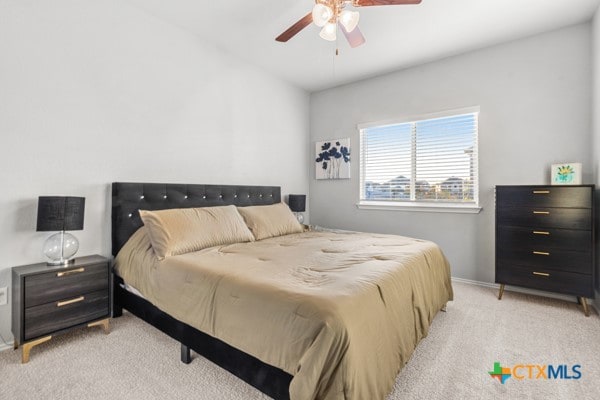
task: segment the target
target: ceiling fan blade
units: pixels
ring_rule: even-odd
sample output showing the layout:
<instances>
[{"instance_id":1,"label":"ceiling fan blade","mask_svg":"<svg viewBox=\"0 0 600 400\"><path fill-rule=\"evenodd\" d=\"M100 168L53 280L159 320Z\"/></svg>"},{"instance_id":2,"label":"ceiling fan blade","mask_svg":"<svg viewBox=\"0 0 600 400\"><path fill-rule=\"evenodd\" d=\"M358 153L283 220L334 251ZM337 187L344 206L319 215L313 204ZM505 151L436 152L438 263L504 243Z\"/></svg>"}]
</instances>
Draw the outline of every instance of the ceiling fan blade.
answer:
<instances>
[{"instance_id":1,"label":"ceiling fan blade","mask_svg":"<svg viewBox=\"0 0 600 400\"><path fill-rule=\"evenodd\" d=\"M289 28L274 40L281 42L286 42L289 40L306 27L311 24L313 20L312 16L312 12L309 13Z\"/></svg>"},{"instance_id":2,"label":"ceiling fan blade","mask_svg":"<svg viewBox=\"0 0 600 400\"><path fill-rule=\"evenodd\" d=\"M351 32L347 32L344 26L340 23L338 23L339 26L345 37L352 48L355 48L365 43L367 41L366 40L363 35L358 26L354 28Z\"/></svg>"},{"instance_id":3,"label":"ceiling fan blade","mask_svg":"<svg viewBox=\"0 0 600 400\"><path fill-rule=\"evenodd\" d=\"M356 7L376 6L393 5L401 5L416 4L420 4L422 0L356 0L352 3Z\"/></svg>"}]
</instances>

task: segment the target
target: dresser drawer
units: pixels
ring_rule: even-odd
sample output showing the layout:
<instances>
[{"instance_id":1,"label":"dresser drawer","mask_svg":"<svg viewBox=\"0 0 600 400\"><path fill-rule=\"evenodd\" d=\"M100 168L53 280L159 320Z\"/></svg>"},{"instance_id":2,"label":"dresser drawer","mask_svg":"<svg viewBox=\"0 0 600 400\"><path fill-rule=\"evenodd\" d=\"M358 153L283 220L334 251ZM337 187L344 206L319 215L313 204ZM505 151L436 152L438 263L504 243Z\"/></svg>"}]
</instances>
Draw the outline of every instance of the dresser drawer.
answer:
<instances>
[{"instance_id":1,"label":"dresser drawer","mask_svg":"<svg viewBox=\"0 0 600 400\"><path fill-rule=\"evenodd\" d=\"M559 228L568 229L591 230L592 226L592 210L581 208L555 208L533 207L506 207L502 206L497 209L497 222L504 226L514 226L538 228Z\"/></svg>"},{"instance_id":2,"label":"dresser drawer","mask_svg":"<svg viewBox=\"0 0 600 400\"><path fill-rule=\"evenodd\" d=\"M539 207L561 207L584 208L592 208L592 199L593 193L591 187L559 187L555 186L541 187L516 186L506 187L498 186L496 189L496 196L497 204L504 206Z\"/></svg>"},{"instance_id":3,"label":"dresser drawer","mask_svg":"<svg viewBox=\"0 0 600 400\"><path fill-rule=\"evenodd\" d=\"M534 248L525 250L526 249L503 248L499 247L497 257L498 262L506 265L517 266L528 266L545 269L588 274L592 274L592 256L591 252L577 252L562 250Z\"/></svg>"},{"instance_id":4,"label":"dresser drawer","mask_svg":"<svg viewBox=\"0 0 600 400\"><path fill-rule=\"evenodd\" d=\"M592 231L584 230L557 229L551 228L538 228L503 226L498 226L497 231L497 243L499 247L511 249L525 249L530 250L534 248L548 250L553 249L589 252L592 245Z\"/></svg>"},{"instance_id":5,"label":"dresser drawer","mask_svg":"<svg viewBox=\"0 0 600 400\"><path fill-rule=\"evenodd\" d=\"M26 308L61 300L67 298L76 297L83 294L108 288L108 276L109 272L107 263L99 263L85 266L29 276L26 277L24 283L24 302Z\"/></svg>"},{"instance_id":6,"label":"dresser drawer","mask_svg":"<svg viewBox=\"0 0 600 400\"><path fill-rule=\"evenodd\" d=\"M25 340L31 339L50 333L90 321L96 319L107 317L109 313L109 297L107 289L71 298L64 298L58 301L25 309L24 322L24 336Z\"/></svg>"},{"instance_id":7,"label":"dresser drawer","mask_svg":"<svg viewBox=\"0 0 600 400\"><path fill-rule=\"evenodd\" d=\"M515 267L504 265L498 265L496 273L496 282L503 284L527 287L529 288L566 294L577 296L593 298L594 293L591 276L583 274L564 272L559 272L551 270L538 269L529 267Z\"/></svg>"}]
</instances>

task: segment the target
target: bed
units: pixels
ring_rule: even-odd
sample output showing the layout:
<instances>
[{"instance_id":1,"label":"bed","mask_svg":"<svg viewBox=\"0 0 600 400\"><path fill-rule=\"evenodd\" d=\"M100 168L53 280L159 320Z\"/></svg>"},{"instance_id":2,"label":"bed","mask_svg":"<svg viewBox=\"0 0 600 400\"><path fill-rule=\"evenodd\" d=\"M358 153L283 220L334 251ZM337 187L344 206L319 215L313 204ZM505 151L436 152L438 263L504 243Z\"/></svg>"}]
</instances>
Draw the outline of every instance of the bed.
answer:
<instances>
[{"instance_id":1,"label":"bed","mask_svg":"<svg viewBox=\"0 0 600 400\"><path fill-rule=\"evenodd\" d=\"M280 187L126 183L113 183L113 254L119 254L114 281L114 315L119 316L124 308L181 342L181 361L190 362L190 349L204 356L275 399L308 399L385 398L398 372L407 361L436 314L453 297L448 263L437 246L431 242L398 236L345 232L322 231L302 232L255 241L216 246L159 260L154 257L137 211L231 205L240 206L275 205L281 202Z\"/></svg>"}]
</instances>

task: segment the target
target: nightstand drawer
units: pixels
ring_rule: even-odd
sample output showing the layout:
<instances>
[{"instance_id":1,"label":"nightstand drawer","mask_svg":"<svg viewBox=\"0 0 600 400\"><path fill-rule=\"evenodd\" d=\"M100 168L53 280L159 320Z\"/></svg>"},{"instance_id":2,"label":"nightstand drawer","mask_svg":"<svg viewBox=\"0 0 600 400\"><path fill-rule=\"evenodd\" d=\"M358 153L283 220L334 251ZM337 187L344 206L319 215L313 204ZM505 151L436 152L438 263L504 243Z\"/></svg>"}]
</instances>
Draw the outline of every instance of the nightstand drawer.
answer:
<instances>
[{"instance_id":1,"label":"nightstand drawer","mask_svg":"<svg viewBox=\"0 0 600 400\"><path fill-rule=\"evenodd\" d=\"M25 309L24 324L24 336L25 340L31 339L93 320L108 316L109 312L109 303L108 290L99 291L69 298L64 298L58 301Z\"/></svg>"},{"instance_id":2,"label":"nightstand drawer","mask_svg":"<svg viewBox=\"0 0 600 400\"><path fill-rule=\"evenodd\" d=\"M550 186L546 187L516 186L508 187L496 186L496 193L497 203L504 206L559 207L586 208L592 208L592 193L589 187L564 187Z\"/></svg>"},{"instance_id":3,"label":"nightstand drawer","mask_svg":"<svg viewBox=\"0 0 600 400\"><path fill-rule=\"evenodd\" d=\"M594 294L591 275L547 270L539 268L523 267L511 267L499 264L496 273L496 282L503 284L521 286L539 290L548 291L572 295L588 297L592 298Z\"/></svg>"},{"instance_id":4,"label":"nightstand drawer","mask_svg":"<svg viewBox=\"0 0 600 400\"><path fill-rule=\"evenodd\" d=\"M497 257L498 262L507 265L513 265L528 266L546 269L587 274L592 274L592 256L591 252L576 252L556 249L540 248L520 249L499 247L499 253Z\"/></svg>"},{"instance_id":5,"label":"nightstand drawer","mask_svg":"<svg viewBox=\"0 0 600 400\"><path fill-rule=\"evenodd\" d=\"M592 231L545 228L533 228L502 226L498 226L497 231L497 243L500 248L517 249L529 249L533 248L554 249L576 251L589 252L593 238Z\"/></svg>"},{"instance_id":6,"label":"nightstand drawer","mask_svg":"<svg viewBox=\"0 0 600 400\"><path fill-rule=\"evenodd\" d=\"M592 226L592 210L585 208L555 208L533 207L499 207L497 210L497 219L504 226L519 226L523 227L577 229L582 230L591 230Z\"/></svg>"},{"instance_id":7,"label":"nightstand drawer","mask_svg":"<svg viewBox=\"0 0 600 400\"><path fill-rule=\"evenodd\" d=\"M24 282L24 298L25 308L31 307L56 301L67 298L76 297L83 294L108 289L108 276L109 272L107 262L102 263L87 265L75 268L66 268L63 270L54 271L35 275L27 276Z\"/></svg>"}]
</instances>

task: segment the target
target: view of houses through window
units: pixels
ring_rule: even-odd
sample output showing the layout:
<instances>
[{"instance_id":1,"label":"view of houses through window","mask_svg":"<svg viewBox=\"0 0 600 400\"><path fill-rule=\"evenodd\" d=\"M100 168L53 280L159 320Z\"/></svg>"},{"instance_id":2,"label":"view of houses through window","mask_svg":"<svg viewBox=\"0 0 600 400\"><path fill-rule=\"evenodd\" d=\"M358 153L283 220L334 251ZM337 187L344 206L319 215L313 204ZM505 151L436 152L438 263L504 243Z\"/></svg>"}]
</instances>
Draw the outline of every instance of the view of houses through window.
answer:
<instances>
[{"instance_id":1,"label":"view of houses through window","mask_svg":"<svg viewBox=\"0 0 600 400\"><path fill-rule=\"evenodd\" d=\"M478 111L469 113L415 121L370 127L361 129L361 201L375 201L472 203L476 204L478 200L477 155Z\"/></svg>"}]
</instances>

